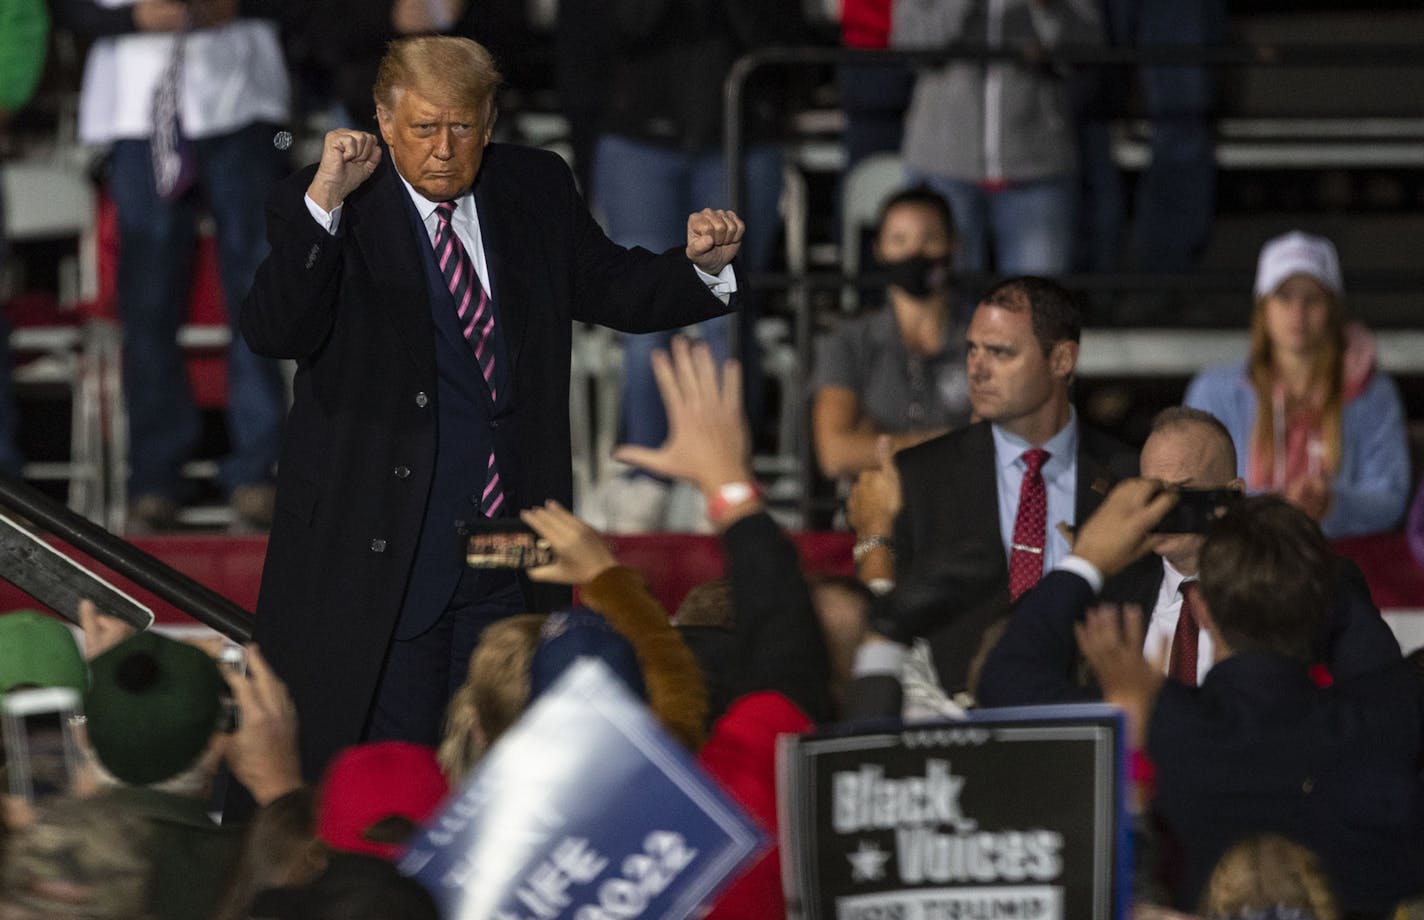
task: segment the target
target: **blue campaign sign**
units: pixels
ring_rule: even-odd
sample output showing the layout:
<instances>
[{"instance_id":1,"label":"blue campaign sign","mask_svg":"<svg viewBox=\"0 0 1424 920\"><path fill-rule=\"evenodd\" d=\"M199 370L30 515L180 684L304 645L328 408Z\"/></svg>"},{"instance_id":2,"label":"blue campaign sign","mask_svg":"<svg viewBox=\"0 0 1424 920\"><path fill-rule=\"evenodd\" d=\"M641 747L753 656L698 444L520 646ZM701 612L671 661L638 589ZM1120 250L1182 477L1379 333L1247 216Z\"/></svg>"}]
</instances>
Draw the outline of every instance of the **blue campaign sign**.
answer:
<instances>
[{"instance_id":1,"label":"blue campaign sign","mask_svg":"<svg viewBox=\"0 0 1424 920\"><path fill-rule=\"evenodd\" d=\"M418 879L433 893L446 920L615 920L690 917L725 883L736 877L767 844L766 837L662 729L651 715L600 662L590 659L577 662L483 758L461 789L426 826L398 864L401 871Z\"/></svg>"},{"instance_id":2,"label":"blue campaign sign","mask_svg":"<svg viewBox=\"0 0 1424 920\"><path fill-rule=\"evenodd\" d=\"M1124 916L1130 872L1127 816L1123 797L1122 716L1104 704L979 711L962 721L888 726L876 731L838 730L781 739L778 796L790 815L781 822L783 865L789 881L788 900L806 920L1110 920Z\"/></svg>"}]
</instances>

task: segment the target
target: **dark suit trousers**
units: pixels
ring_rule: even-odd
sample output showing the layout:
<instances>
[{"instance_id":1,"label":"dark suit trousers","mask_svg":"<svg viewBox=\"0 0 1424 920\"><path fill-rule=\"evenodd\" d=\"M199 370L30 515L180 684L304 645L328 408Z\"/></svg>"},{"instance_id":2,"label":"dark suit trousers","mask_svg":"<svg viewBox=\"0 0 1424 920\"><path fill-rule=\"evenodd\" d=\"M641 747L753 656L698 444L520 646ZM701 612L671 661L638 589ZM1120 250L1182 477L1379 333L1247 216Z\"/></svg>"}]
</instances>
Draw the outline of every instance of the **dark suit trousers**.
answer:
<instances>
[{"instance_id":1,"label":"dark suit trousers","mask_svg":"<svg viewBox=\"0 0 1424 920\"><path fill-rule=\"evenodd\" d=\"M481 570L465 568L445 610L428 630L410 639L392 639L377 690L366 734L366 741L403 740L434 746L441 738L447 701L466 679L470 658L487 624L527 611L517 575L511 570Z\"/></svg>"}]
</instances>

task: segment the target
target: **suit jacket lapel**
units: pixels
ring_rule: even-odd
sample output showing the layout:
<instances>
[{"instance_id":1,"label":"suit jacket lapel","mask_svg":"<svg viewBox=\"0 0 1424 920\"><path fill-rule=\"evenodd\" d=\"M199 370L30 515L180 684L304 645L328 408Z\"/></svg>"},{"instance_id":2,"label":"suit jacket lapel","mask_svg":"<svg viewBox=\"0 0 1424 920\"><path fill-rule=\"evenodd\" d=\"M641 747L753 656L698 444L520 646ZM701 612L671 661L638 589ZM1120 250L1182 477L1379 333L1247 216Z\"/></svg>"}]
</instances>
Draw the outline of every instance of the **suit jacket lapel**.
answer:
<instances>
[{"instance_id":1,"label":"suit jacket lapel","mask_svg":"<svg viewBox=\"0 0 1424 920\"><path fill-rule=\"evenodd\" d=\"M990 424L981 422L972 433L974 440L970 450L965 452L966 467L958 472L964 490L955 494L956 499L964 502L962 513L965 519L975 522L983 529L984 539L992 539L994 546L1001 546L1003 542L998 504L997 460Z\"/></svg>"}]
</instances>

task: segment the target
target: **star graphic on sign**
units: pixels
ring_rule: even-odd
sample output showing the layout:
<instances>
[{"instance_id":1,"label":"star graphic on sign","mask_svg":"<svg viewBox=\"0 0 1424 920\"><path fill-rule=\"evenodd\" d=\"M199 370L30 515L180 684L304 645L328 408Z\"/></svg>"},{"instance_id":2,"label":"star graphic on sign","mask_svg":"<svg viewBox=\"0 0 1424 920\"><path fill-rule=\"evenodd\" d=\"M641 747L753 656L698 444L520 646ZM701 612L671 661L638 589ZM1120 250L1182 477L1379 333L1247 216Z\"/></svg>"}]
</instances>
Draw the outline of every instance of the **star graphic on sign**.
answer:
<instances>
[{"instance_id":1,"label":"star graphic on sign","mask_svg":"<svg viewBox=\"0 0 1424 920\"><path fill-rule=\"evenodd\" d=\"M852 867L852 882L865 882L878 881L884 878L885 872L884 867L891 854L881 850L877 844L865 840L861 840L856 851L846 856Z\"/></svg>"}]
</instances>

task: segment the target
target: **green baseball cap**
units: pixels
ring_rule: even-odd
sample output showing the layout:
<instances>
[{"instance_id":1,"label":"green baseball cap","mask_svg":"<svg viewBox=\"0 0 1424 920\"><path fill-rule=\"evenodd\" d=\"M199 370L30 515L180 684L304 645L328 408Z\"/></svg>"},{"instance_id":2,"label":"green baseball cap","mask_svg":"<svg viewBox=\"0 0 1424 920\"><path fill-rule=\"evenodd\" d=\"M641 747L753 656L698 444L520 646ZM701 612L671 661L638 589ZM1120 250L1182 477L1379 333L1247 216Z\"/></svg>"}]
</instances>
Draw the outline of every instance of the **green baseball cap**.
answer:
<instances>
[{"instance_id":1,"label":"green baseball cap","mask_svg":"<svg viewBox=\"0 0 1424 920\"><path fill-rule=\"evenodd\" d=\"M28 684L38 687L69 687L82 692L86 684L86 667L70 629L60 620L34 610L24 609L0 615L0 694Z\"/></svg>"},{"instance_id":2,"label":"green baseball cap","mask_svg":"<svg viewBox=\"0 0 1424 920\"><path fill-rule=\"evenodd\" d=\"M102 765L117 778L130 785L149 785L166 780L191 767L206 747L217 726L227 686L212 659L201 649L146 631L133 636L91 661L91 686L83 699L89 740Z\"/></svg>"}]
</instances>

